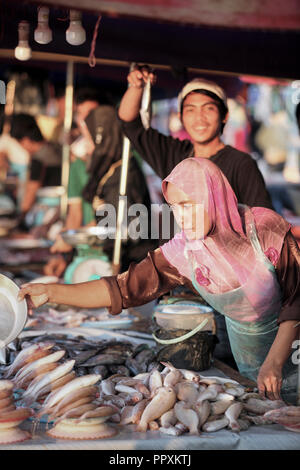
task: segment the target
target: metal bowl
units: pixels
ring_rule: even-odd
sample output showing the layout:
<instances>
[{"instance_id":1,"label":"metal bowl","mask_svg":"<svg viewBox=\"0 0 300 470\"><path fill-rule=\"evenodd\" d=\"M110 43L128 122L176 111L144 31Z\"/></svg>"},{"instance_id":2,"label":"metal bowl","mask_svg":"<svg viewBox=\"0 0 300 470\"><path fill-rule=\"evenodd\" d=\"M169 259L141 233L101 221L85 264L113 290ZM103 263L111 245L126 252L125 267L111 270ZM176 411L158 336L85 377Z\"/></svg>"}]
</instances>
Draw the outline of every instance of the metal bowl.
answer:
<instances>
[{"instance_id":1,"label":"metal bowl","mask_svg":"<svg viewBox=\"0 0 300 470\"><path fill-rule=\"evenodd\" d=\"M8 249L15 250L31 250L41 248L49 248L52 244L51 240L44 239L22 238L16 238L14 239L5 239L1 240L1 247Z\"/></svg>"},{"instance_id":2,"label":"metal bowl","mask_svg":"<svg viewBox=\"0 0 300 470\"><path fill-rule=\"evenodd\" d=\"M18 286L14 282L4 275L0 274L0 348L2 348L13 341L22 331L27 321L27 304L25 300L19 301L17 298L19 290Z\"/></svg>"},{"instance_id":3,"label":"metal bowl","mask_svg":"<svg viewBox=\"0 0 300 470\"><path fill-rule=\"evenodd\" d=\"M79 229L73 230L69 230L61 232L61 236L65 242L74 247L79 245L100 246L104 244L105 240L115 234L116 231L115 228L109 228L93 226L91 227L84 227Z\"/></svg>"}]
</instances>

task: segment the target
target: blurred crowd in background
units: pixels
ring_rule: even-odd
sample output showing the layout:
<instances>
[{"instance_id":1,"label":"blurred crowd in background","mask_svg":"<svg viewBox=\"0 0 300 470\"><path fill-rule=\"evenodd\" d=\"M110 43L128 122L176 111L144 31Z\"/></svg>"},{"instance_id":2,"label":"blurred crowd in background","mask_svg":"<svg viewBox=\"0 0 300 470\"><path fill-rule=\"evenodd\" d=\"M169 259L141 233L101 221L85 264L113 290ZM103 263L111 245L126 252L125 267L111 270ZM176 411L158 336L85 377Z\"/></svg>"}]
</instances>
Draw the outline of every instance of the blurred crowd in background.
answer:
<instances>
[{"instance_id":1,"label":"blurred crowd in background","mask_svg":"<svg viewBox=\"0 0 300 470\"><path fill-rule=\"evenodd\" d=\"M18 216L18 227L34 235L56 239L61 227L73 228L96 223L92 199L104 197L98 187L100 180L106 177L109 170L115 175L114 192L117 196L122 142L115 113L119 98L94 87L75 88L72 127L68 137L64 133L65 103L65 85L47 82L37 83L28 73L10 75L9 83L14 82L15 86L12 116L7 120L2 106L0 145L0 214L13 210ZM241 80L238 94L229 100L229 118L223 133L224 143L251 154L257 162L264 177L276 211L286 217L300 217L300 139L296 113L296 90L293 84L280 84L262 80L258 83ZM177 114L177 97L153 101L152 126L165 134L184 139L189 137L183 129ZM135 167L132 171L141 173L147 183L149 194L143 193L140 199L133 195L132 201L162 203L160 180L140 157L134 152ZM61 184L62 150L67 138L70 145L70 168L68 194L68 215L66 221L59 220L58 206L60 194L58 188ZM106 143L102 140L107 138L103 129L103 113L107 116L113 111L106 123L113 135ZM103 162L103 154L114 147L115 157L109 157ZM105 145L105 152L98 150ZM143 192L141 184L138 190ZM40 209L47 206L47 211ZM113 181L110 174L108 180Z\"/></svg>"}]
</instances>

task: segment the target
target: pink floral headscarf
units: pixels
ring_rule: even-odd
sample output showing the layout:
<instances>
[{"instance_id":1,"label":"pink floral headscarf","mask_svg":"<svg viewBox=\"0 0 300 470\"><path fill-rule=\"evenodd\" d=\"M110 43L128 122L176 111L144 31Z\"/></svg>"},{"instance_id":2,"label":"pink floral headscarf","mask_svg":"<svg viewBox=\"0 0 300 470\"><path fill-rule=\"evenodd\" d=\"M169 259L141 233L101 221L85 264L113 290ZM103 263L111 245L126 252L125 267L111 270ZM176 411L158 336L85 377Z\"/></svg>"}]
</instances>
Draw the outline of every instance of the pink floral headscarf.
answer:
<instances>
[{"instance_id":1,"label":"pink floral headscarf","mask_svg":"<svg viewBox=\"0 0 300 470\"><path fill-rule=\"evenodd\" d=\"M176 267L180 274L190 279L195 275L197 281L210 292L217 293L225 292L239 287L246 282L255 265L256 255L253 249L246 229L249 225L250 221L254 219L256 229L262 250L271 262L275 266L279 258L285 236L290 226L281 216L269 209L259 207L251 208L248 212L244 206L238 206L236 197L227 179L216 165L208 159L202 158L187 158L178 164L163 182L162 188L165 199L169 202L167 195L167 183L170 182L180 189L192 200L204 206L212 223L212 227L208 235L202 239L194 240L188 240L182 231L161 247L162 252L169 263ZM191 259L195 261L191 265Z\"/></svg>"}]
</instances>

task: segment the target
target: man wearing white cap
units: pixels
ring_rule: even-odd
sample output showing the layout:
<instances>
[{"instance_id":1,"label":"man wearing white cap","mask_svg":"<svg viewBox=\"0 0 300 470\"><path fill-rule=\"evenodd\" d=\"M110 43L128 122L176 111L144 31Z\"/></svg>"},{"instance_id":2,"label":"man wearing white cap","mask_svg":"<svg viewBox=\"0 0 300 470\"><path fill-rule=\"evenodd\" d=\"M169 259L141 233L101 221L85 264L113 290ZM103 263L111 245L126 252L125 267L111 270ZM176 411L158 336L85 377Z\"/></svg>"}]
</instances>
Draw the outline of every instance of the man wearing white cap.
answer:
<instances>
[{"instance_id":1,"label":"man wearing white cap","mask_svg":"<svg viewBox=\"0 0 300 470\"><path fill-rule=\"evenodd\" d=\"M178 99L178 112L184 128L189 135L191 140L181 140L166 136L151 128L144 129L140 116L140 110L144 86L149 77L154 84L155 78L146 66L129 72L128 79L129 86L121 101L119 109L119 117L122 122L123 130L136 150L153 169L161 179L165 178L180 161L191 156L197 157L210 158L224 173L236 194L238 202L250 206L258 206L272 208L271 199L266 189L264 181L256 163L251 156L223 143L221 135L228 117L227 97L223 89L215 83L201 78L197 78L187 83L179 94Z\"/></svg>"}]
</instances>

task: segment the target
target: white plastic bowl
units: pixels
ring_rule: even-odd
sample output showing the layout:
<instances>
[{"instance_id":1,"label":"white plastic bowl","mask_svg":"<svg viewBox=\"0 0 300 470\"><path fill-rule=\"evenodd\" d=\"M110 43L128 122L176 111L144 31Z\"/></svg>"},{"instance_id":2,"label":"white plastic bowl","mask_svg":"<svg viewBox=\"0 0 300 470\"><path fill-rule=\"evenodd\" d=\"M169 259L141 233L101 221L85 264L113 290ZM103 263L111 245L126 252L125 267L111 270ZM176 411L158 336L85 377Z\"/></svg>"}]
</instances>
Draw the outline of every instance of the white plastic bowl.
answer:
<instances>
[{"instance_id":1,"label":"white plastic bowl","mask_svg":"<svg viewBox=\"0 0 300 470\"><path fill-rule=\"evenodd\" d=\"M4 275L0 274L0 348L2 348L14 340L22 331L27 321L27 304L25 300L19 301L17 299L19 288L14 282Z\"/></svg>"}]
</instances>

